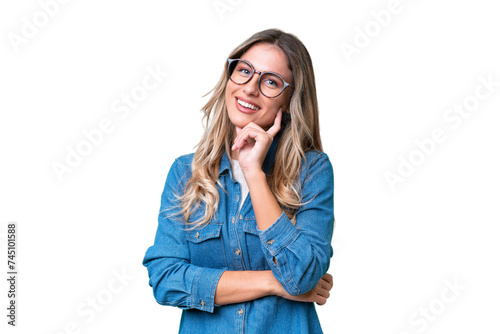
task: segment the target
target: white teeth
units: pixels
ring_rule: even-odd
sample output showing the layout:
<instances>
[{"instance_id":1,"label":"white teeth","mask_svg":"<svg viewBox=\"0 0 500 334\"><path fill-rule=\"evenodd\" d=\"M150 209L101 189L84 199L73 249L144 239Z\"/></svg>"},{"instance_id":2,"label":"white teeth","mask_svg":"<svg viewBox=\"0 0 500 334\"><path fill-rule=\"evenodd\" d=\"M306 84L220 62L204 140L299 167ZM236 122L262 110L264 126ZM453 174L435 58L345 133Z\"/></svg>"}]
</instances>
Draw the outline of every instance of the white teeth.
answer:
<instances>
[{"instance_id":1,"label":"white teeth","mask_svg":"<svg viewBox=\"0 0 500 334\"><path fill-rule=\"evenodd\" d=\"M259 108L253 105L240 100L241 99L237 99L238 104L239 104L247 108L254 110L258 110Z\"/></svg>"}]
</instances>

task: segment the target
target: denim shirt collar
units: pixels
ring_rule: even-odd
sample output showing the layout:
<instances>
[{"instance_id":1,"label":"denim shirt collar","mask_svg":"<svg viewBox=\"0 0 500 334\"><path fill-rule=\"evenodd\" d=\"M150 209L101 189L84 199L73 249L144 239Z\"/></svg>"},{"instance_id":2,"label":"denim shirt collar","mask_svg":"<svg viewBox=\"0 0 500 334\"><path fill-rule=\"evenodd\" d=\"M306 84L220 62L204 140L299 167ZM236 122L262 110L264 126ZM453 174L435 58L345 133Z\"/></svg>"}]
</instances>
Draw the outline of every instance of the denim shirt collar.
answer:
<instances>
[{"instance_id":1,"label":"denim shirt collar","mask_svg":"<svg viewBox=\"0 0 500 334\"><path fill-rule=\"evenodd\" d=\"M267 177L269 175L270 171L275 159L277 149L279 142L279 134L274 137L274 138L263 163L262 168ZM232 176L231 167L231 158L225 153L224 153L221 160L219 168L219 176L226 171L230 172Z\"/></svg>"}]
</instances>

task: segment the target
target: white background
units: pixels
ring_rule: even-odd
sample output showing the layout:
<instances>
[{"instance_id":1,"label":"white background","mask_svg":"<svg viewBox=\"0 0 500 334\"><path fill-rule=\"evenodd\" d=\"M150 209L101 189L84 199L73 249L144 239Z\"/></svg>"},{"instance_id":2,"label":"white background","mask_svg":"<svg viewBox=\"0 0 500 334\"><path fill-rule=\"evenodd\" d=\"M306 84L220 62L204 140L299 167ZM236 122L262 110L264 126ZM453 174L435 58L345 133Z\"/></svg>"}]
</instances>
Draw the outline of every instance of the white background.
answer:
<instances>
[{"instance_id":1,"label":"white background","mask_svg":"<svg viewBox=\"0 0 500 334\"><path fill-rule=\"evenodd\" d=\"M256 31L276 27L299 37L309 50L315 67L320 107L321 136L335 172L335 216L334 253L330 270L335 283L329 303L317 309L325 333L379 333L383 334L422 333L499 333L499 311L499 199L500 51L498 10L490 0L458 1L401 0L398 9L381 28L371 13L388 9L391 1L252 1L248 0L194 1L68 1L44 23L40 1L4 1L0 6L0 92L0 146L0 204L2 276L6 275L6 229L9 222L18 222L18 327L6 326L7 284L3 278L0 283L2 334L7 327L9 333L177 333L181 310L156 304L142 260L146 249L153 243L161 194L169 167L177 156L193 151L202 134L200 110L206 100L201 97L215 85L231 50ZM55 161L64 164L69 149L86 140L83 131L95 130L103 119L110 119L114 126L81 162L59 180L52 166ZM149 66L170 74L121 120L111 104L141 85ZM480 76L497 84L454 129L443 117L452 106L474 101L477 88L484 95L489 91L481 85ZM418 158L413 170L391 189L385 175L389 172L397 174L401 159ZM439 127L447 137L425 156L414 141L428 140ZM13 36L20 36L35 19L41 27L20 45L12 43ZM346 43L358 48L350 57L341 52ZM99 311L91 311L91 298L100 298ZM371 28L367 43L358 32ZM222 13L213 6L219 2L228 6ZM116 273L123 273L122 281L115 281Z\"/></svg>"}]
</instances>

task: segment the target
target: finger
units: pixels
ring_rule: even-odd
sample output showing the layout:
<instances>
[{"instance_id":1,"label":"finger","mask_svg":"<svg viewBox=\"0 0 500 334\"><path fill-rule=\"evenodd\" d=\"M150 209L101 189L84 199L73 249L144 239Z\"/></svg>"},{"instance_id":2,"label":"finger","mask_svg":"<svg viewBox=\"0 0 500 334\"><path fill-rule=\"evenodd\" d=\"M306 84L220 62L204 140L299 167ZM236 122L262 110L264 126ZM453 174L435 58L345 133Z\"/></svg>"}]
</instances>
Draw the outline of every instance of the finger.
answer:
<instances>
[{"instance_id":1,"label":"finger","mask_svg":"<svg viewBox=\"0 0 500 334\"><path fill-rule=\"evenodd\" d=\"M326 289L331 290L333 286L333 282L331 282L323 279L319 282L321 282L322 287Z\"/></svg>"},{"instance_id":2,"label":"finger","mask_svg":"<svg viewBox=\"0 0 500 334\"><path fill-rule=\"evenodd\" d=\"M264 132L266 131L261 127L255 123L253 122L248 123L245 127L246 128L253 128L257 130L261 130L259 131Z\"/></svg>"},{"instance_id":3,"label":"finger","mask_svg":"<svg viewBox=\"0 0 500 334\"><path fill-rule=\"evenodd\" d=\"M257 142L265 142L272 141L272 137L258 125L252 122L244 127L235 140L235 144L240 148L244 146L247 142L253 144Z\"/></svg>"},{"instance_id":4,"label":"finger","mask_svg":"<svg viewBox=\"0 0 500 334\"><path fill-rule=\"evenodd\" d=\"M245 136L246 130L245 132L246 128L247 127L241 128L238 132L237 130L237 134L233 142L232 150L237 150L235 149L241 148L239 146L242 138Z\"/></svg>"},{"instance_id":5,"label":"finger","mask_svg":"<svg viewBox=\"0 0 500 334\"><path fill-rule=\"evenodd\" d=\"M261 134L257 129L253 128L244 128L239 134L235 140L235 141L232 147L232 150L240 149L242 147L249 142L250 144L249 139L254 141L255 143L257 137Z\"/></svg>"},{"instance_id":6,"label":"finger","mask_svg":"<svg viewBox=\"0 0 500 334\"><path fill-rule=\"evenodd\" d=\"M327 299L323 297L318 295L315 299L316 299L316 303L319 305L323 305L326 304L327 300Z\"/></svg>"},{"instance_id":7,"label":"finger","mask_svg":"<svg viewBox=\"0 0 500 334\"><path fill-rule=\"evenodd\" d=\"M316 288L316 293L324 297L328 298L330 295L331 285L327 282L322 280L321 279Z\"/></svg>"},{"instance_id":8,"label":"finger","mask_svg":"<svg viewBox=\"0 0 500 334\"><path fill-rule=\"evenodd\" d=\"M330 293L326 292L325 293L319 294L319 293L317 294L318 298L322 298L326 300L327 299L330 297Z\"/></svg>"},{"instance_id":9,"label":"finger","mask_svg":"<svg viewBox=\"0 0 500 334\"><path fill-rule=\"evenodd\" d=\"M275 118L273 126L270 128L269 129L267 132L269 134L273 137L278 133L281 127L282 109L283 108L280 108L277 113Z\"/></svg>"},{"instance_id":10,"label":"finger","mask_svg":"<svg viewBox=\"0 0 500 334\"><path fill-rule=\"evenodd\" d=\"M242 132L248 127L255 127L253 126L252 126L252 122L246 125L246 126L242 128L235 126L236 134L234 139L233 142L232 150L234 150L236 149L234 145L235 144L238 142L242 134ZM257 127L258 127L255 123L254 125Z\"/></svg>"},{"instance_id":11,"label":"finger","mask_svg":"<svg viewBox=\"0 0 500 334\"><path fill-rule=\"evenodd\" d=\"M265 132L261 127L256 124L252 122L249 122L244 128L239 131L235 139L235 142L241 139L241 137L245 135L249 130L249 129L253 129L264 134Z\"/></svg>"},{"instance_id":12,"label":"finger","mask_svg":"<svg viewBox=\"0 0 500 334\"><path fill-rule=\"evenodd\" d=\"M329 298L330 297L330 293L329 290L322 288L317 290L317 294L325 298Z\"/></svg>"},{"instance_id":13,"label":"finger","mask_svg":"<svg viewBox=\"0 0 500 334\"><path fill-rule=\"evenodd\" d=\"M241 131L239 135L236 139L235 141L235 145L238 149L239 148L243 147L245 144L250 143L252 144L255 143L255 139L258 135L258 133L255 133L255 129L247 128L246 128Z\"/></svg>"},{"instance_id":14,"label":"finger","mask_svg":"<svg viewBox=\"0 0 500 334\"><path fill-rule=\"evenodd\" d=\"M324 290L329 291L333 288L332 287L331 283L328 282L324 280L320 280L320 282L318 282L318 287L319 287Z\"/></svg>"},{"instance_id":15,"label":"finger","mask_svg":"<svg viewBox=\"0 0 500 334\"><path fill-rule=\"evenodd\" d=\"M326 274L321 278L324 280L328 282L332 285L333 285L333 278L331 274L328 273Z\"/></svg>"},{"instance_id":16,"label":"finger","mask_svg":"<svg viewBox=\"0 0 500 334\"><path fill-rule=\"evenodd\" d=\"M253 122L249 122L245 127L236 129L237 133L236 137L235 138L234 143L240 142L241 145L241 136L245 135L245 134L248 130L249 129L254 129L258 132L262 134L266 133L266 131L261 127L255 123ZM232 148L234 150L238 148ZM254 142L256 141L252 142L250 143L256 143Z\"/></svg>"},{"instance_id":17,"label":"finger","mask_svg":"<svg viewBox=\"0 0 500 334\"><path fill-rule=\"evenodd\" d=\"M241 132L243 128L241 128L237 126L235 126L236 134L236 136Z\"/></svg>"}]
</instances>

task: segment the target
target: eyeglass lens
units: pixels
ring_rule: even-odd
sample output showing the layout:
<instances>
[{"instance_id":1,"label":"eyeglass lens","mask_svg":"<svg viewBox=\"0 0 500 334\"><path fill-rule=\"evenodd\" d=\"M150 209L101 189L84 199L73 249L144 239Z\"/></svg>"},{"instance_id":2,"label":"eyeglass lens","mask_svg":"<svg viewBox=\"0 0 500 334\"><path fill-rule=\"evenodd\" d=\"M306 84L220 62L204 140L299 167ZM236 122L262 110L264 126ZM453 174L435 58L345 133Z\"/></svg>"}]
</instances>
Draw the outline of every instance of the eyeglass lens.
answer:
<instances>
[{"instance_id":1,"label":"eyeglass lens","mask_svg":"<svg viewBox=\"0 0 500 334\"><path fill-rule=\"evenodd\" d=\"M270 97L274 97L278 95L283 91L284 87L284 83L282 79L278 76L272 73L266 72L261 74L259 90L266 96ZM243 84L247 82L253 78L254 71L251 65L247 62L243 60L236 60L231 63L229 68L230 78L232 81L238 84Z\"/></svg>"}]
</instances>

